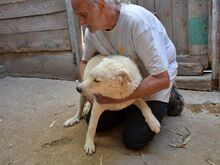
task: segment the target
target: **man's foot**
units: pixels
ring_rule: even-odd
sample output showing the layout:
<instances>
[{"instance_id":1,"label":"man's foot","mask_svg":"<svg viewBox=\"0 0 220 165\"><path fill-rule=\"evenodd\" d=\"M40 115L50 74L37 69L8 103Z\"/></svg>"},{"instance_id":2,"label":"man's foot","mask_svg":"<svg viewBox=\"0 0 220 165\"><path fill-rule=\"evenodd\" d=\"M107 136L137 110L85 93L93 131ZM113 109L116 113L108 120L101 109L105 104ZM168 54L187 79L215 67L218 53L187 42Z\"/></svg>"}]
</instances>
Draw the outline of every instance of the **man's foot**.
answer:
<instances>
[{"instance_id":1,"label":"man's foot","mask_svg":"<svg viewBox=\"0 0 220 165\"><path fill-rule=\"evenodd\" d=\"M184 108L184 100L182 96L174 84L171 91L171 93L169 101L167 108L167 115L172 116L176 116L180 115L181 111L182 112Z\"/></svg>"}]
</instances>

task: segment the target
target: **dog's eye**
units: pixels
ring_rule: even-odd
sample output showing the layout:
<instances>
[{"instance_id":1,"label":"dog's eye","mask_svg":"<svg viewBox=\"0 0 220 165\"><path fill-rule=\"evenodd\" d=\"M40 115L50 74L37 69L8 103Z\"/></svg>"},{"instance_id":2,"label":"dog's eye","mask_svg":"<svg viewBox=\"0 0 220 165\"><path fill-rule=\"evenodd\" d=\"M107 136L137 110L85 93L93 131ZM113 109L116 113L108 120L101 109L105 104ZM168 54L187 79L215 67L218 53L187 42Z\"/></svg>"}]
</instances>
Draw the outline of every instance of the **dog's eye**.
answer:
<instances>
[{"instance_id":1,"label":"dog's eye","mask_svg":"<svg viewBox=\"0 0 220 165\"><path fill-rule=\"evenodd\" d=\"M99 83L100 81L101 80L95 79L94 78L94 82Z\"/></svg>"}]
</instances>

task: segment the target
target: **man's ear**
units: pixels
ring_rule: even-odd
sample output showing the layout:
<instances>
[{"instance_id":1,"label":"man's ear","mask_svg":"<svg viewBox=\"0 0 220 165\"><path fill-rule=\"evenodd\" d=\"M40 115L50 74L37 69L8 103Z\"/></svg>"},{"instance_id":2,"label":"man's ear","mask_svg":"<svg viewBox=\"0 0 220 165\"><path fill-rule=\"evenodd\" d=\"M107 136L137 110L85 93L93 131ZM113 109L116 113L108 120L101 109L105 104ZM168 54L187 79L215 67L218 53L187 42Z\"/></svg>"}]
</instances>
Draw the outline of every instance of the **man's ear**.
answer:
<instances>
[{"instance_id":1,"label":"man's ear","mask_svg":"<svg viewBox=\"0 0 220 165\"><path fill-rule=\"evenodd\" d=\"M132 83L131 82L131 78L129 74L126 70L121 70L119 71L118 72L117 77L118 79L121 83L126 82Z\"/></svg>"}]
</instances>

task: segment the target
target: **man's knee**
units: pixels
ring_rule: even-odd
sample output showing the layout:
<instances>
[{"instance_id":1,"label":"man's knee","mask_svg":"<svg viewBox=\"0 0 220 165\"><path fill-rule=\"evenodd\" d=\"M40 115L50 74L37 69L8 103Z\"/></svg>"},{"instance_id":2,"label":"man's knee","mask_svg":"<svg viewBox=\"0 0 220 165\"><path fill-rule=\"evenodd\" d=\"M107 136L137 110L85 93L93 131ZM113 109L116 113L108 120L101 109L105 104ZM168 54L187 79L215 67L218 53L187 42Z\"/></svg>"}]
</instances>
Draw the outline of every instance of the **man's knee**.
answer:
<instances>
[{"instance_id":1,"label":"man's knee","mask_svg":"<svg viewBox=\"0 0 220 165\"><path fill-rule=\"evenodd\" d=\"M149 133L144 135L130 134L129 135L125 133L124 132L122 136L123 140L123 144L124 144L126 148L135 150L139 150L146 146L150 141L152 141L155 134L156 133L150 132Z\"/></svg>"}]
</instances>

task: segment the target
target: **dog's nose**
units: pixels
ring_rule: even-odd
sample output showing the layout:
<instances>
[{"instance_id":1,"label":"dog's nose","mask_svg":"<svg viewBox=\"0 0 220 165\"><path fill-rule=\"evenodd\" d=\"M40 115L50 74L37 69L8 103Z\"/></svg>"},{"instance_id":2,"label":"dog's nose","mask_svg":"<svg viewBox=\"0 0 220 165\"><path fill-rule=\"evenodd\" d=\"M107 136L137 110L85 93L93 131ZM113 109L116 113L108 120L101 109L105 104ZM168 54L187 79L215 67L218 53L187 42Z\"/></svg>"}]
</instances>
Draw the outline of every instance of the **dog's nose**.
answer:
<instances>
[{"instance_id":1,"label":"dog's nose","mask_svg":"<svg viewBox=\"0 0 220 165\"><path fill-rule=\"evenodd\" d=\"M82 89L81 88L77 86L76 89L80 94L82 91Z\"/></svg>"}]
</instances>

